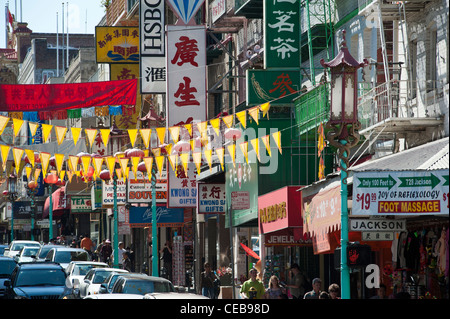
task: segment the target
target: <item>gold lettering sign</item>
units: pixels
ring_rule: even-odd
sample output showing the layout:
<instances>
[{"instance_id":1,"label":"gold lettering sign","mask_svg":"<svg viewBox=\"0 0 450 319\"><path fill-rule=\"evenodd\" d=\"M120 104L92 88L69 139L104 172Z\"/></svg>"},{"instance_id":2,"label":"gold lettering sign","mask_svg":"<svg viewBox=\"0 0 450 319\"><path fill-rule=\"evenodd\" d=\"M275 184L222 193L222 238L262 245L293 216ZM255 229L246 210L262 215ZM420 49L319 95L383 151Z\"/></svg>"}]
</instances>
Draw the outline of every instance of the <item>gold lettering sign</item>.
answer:
<instances>
[{"instance_id":1,"label":"gold lettering sign","mask_svg":"<svg viewBox=\"0 0 450 319\"><path fill-rule=\"evenodd\" d=\"M286 218L287 215L286 210L286 202L281 202L283 203L273 205L263 208L259 210L260 219L261 223L267 223L276 221L280 219Z\"/></svg>"}]
</instances>

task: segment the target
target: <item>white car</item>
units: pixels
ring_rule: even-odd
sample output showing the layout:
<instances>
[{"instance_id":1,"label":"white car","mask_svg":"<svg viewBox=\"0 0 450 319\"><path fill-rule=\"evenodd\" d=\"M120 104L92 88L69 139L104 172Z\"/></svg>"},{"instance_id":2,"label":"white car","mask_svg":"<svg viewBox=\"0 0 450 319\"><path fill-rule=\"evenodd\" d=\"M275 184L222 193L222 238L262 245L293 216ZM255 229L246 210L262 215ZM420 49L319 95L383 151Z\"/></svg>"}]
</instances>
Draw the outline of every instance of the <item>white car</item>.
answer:
<instances>
[{"instance_id":1,"label":"white car","mask_svg":"<svg viewBox=\"0 0 450 319\"><path fill-rule=\"evenodd\" d=\"M15 240L10 243L10 245L5 249L4 254L4 256L6 256L14 258L25 246L30 247L36 247L40 249L41 245L40 243L36 241L24 240Z\"/></svg>"},{"instance_id":2,"label":"white car","mask_svg":"<svg viewBox=\"0 0 450 319\"><path fill-rule=\"evenodd\" d=\"M84 261L73 261L71 262L70 262L66 269L67 277L69 281L73 284L77 284L81 283L88 272L93 268L106 268L110 267L105 263L104 262Z\"/></svg>"},{"instance_id":3,"label":"white car","mask_svg":"<svg viewBox=\"0 0 450 319\"><path fill-rule=\"evenodd\" d=\"M33 262L36 261L36 256L40 248L38 247L25 246L20 252L20 253L15 256L14 257L17 263Z\"/></svg>"},{"instance_id":4,"label":"white car","mask_svg":"<svg viewBox=\"0 0 450 319\"><path fill-rule=\"evenodd\" d=\"M128 273L128 271L126 270L114 268L92 268L86 275L83 280L79 285L80 297L83 298L90 295L99 294L101 284L102 284L111 272L119 272Z\"/></svg>"},{"instance_id":5,"label":"white car","mask_svg":"<svg viewBox=\"0 0 450 319\"><path fill-rule=\"evenodd\" d=\"M163 293L155 292L153 293L148 293L144 295L144 299L183 299L187 300L194 299L209 299L209 298L202 295L195 294L191 293L185 293L171 292Z\"/></svg>"},{"instance_id":6,"label":"white car","mask_svg":"<svg viewBox=\"0 0 450 319\"><path fill-rule=\"evenodd\" d=\"M70 248L62 246L58 248L52 248L47 254L45 260L57 263L59 263L65 270L71 261L89 261L91 260L90 256L86 250L79 248Z\"/></svg>"},{"instance_id":7,"label":"white car","mask_svg":"<svg viewBox=\"0 0 450 319\"><path fill-rule=\"evenodd\" d=\"M144 296L139 294L96 294L94 295L89 295L83 298L84 299L144 299Z\"/></svg>"}]
</instances>

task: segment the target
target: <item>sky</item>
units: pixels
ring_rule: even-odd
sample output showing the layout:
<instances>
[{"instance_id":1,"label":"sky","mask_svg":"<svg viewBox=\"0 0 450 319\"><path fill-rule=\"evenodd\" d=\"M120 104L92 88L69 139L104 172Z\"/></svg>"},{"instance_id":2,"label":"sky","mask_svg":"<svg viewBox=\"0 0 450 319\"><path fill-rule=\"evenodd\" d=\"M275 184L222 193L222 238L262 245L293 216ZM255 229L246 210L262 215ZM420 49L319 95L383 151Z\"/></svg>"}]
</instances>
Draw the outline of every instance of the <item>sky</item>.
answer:
<instances>
[{"instance_id":1,"label":"sky","mask_svg":"<svg viewBox=\"0 0 450 319\"><path fill-rule=\"evenodd\" d=\"M69 7L68 27L69 33L82 33L95 34L95 27L105 14L105 10L101 5L101 0L8 0L0 0L0 48L6 48L5 37L5 7L8 3L10 14L17 15L16 20L28 23L28 28L35 32L56 33L57 25L57 20L56 16L58 11L58 31L62 34L62 5L64 2L64 29L66 32L67 24L67 3ZM19 11L22 6L22 13Z\"/></svg>"}]
</instances>

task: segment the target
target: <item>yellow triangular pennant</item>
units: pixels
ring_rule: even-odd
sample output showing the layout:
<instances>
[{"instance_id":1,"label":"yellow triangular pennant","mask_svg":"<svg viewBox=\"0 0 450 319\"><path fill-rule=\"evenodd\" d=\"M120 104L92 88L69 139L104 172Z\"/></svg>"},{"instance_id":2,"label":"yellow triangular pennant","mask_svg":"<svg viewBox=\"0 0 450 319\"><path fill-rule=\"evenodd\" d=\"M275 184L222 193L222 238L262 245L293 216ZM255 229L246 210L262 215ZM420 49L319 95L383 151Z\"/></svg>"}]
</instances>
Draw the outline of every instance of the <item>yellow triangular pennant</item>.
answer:
<instances>
[{"instance_id":1,"label":"yellow triangular pennant","mask_svg":"<svg viewBox=\"0 0 450 319\"><path fill-rule=\"evenodd\" d=\"M105 147L106 147L109 141L110 131L111 133L110 129L101 129L99 130L101 135L102 141Z\"/></svg>"},{"instance_id":2,"label":"yellow triangular pennant","mask_svg":"<svg viewBox=\"0 0 450 319\"><path fill-rule=\"evenodd\" d=\"M204 152L204 154L210 169L211 172L212 169L212 149L206 149L205 147Z\"/></svg>"},{"instance_id":3,"label":"yellow triangular pennant","mask_svg":"<svg viewBox=\"0 0 450 319\"><path fill-rule=\"evenodd\" d=\"M112 156L108 156L110 157L106 157L106 162L108 169L110 173L110 178L112 181L114 174L114 170L116 162L116 158Z\"/></svg>"},{"instance_id":4,"label":"yellow triangular pennant","mask_svg":"<svg viewBox=\"0 0 450 319\"><path fill-rule=\"evenodd\" d=\"M67 171L68 181L70 183L71 183L74 173L71 171Z\"/></svg>"},{"instance_id":5,"label":"yellow triangular pennant","mask_svg":"<svg viewBox=\"0 0 450 319\"><path fill-rule=\"evenodd\" d=\"M271 155L270 145L269 138L270 140L270 135L266 135L266 136L261 137L261 139L266 148L266 149L268 153L270 157Z\"/></svg>"},{"instance_id":6,"label":"yellow triangular pennant","mask_svg":"<svg viewBox=\"0 0 450 319\"><path fill-rule=\"evenodd\" d=\"M138 129L128 129L128 133L132 147L134 147L136 140L138 132Z\"/></svg>"},{"instance_id":7,"label":"yellow triangular pennant","mask_svg":"<svg viewBox=\"0 0 450 319\"><path fill-rule=\"evenodd\" d=\"M38 126L39 128L39 123L35 123L29 122L28 125L29 123L29 127L31 136L35 136Z\"/></svg>"},{"instance_id":8,"label":"yellow triangular pennant","mask_svg":"<svg viewBox=\"0 0 450 319\"><path fill-rule=\"evenodd\" d=\"M13 118L12 121L13 119L13 127L14 137L17 137L18 133L19 133L24 121L20 119Z\"/></svg>"},{"instance_id":9,"label":"yellow triangular pennant","mask_svg":"<svg viewBox=\"0 0 450 319\"><path fill-rule=\"evenodd\" d=\"M92 146L94 141L97 134L97 129L85 129L85 133L88 139L89 145L91 148Z\"/></svg>"},{"instance_id":10,"label":"yellow triangular pennant","mask_svg":"<svg viewBox=\"0 0 450 319\"><path fill-rule=\"evenodd\" d=\"M74 145L76 145L81 133L81 128L75 127L71 127L71 131L74 143Z\"/></svg>"},{"instance_id":11,"label":"yellow triangular pennant","mask_svg":"<svg viewBox=\"0 0 450 319\"><path fill-rule=\"evenodd\" d=\"M58 174L61 172L62 166L64 162L64 154L57 154L53 155L55 156L55 161Z\"/></svg>"},{"instance_id":12,"label":"yellow triangular pennant","mask_svg":"<svg viewBox=\"0 0 450 319\"><path fill-rule=\"evenodd\" d=\"M35 162L35 158L34 151L32 150L26 149L24 150L27 157L31 165L34 167Z\"/></svg>"},{"instance_id":13,"label":"yellow triangular pennant","mask_svg":"<svg viewBox=\"0 0 450 319\"><path fill-rule=\"evenodd\" d=\"M185 124L184 126L188 132L190 137L192 136L192 124Z\"/></svg>"},{"instance_id":14,"label":"yellow triangular pennant","mask_svg":"<svg viewBox=\"0 0 450 319\"><path fill-rule=\"evenodd\" d=\"M161 149L159 146L158 148L154 148L153 147L152 152L154 156L160 156L161 154Z\"/></svg>"},{"instance_id":15,"label":"yellow triangular pennant","mask_svg":"<svg viewBox=\"0 0 450 319\"><path fill-rule=\"evenodd\" d=\"M55 131L57 139L58 145L61 145L64 140L66 132L68 131L67 127L55 126Z\"/></svg>"},{"instance_id":16,"label":"yellow triangular pennant","mask_svg":"<svg viewBox=\"0 0 450 319\"><path fill-rule=\"evenodd\" d=\"M31 173L33 169L32 167L28 166L25 167L27 179L28 181L32 180L30 178Z\"/></svg>"},{"instance_id":17,"label":"yellow triangular pennant","mask_svg":"<svg viewBox=\"0 0 450 319\"><path fill-rule=\"evenodd\" d=\"M248 112L249 114L258 125L259 123L259 107L254 107L248 110Z\"/></svg>"},{"instance_id":18,"label":"yellow triangular pennant","mask_svg":"<svg viewBox=\"0 0 450 319\"><path fill-rule=\"evenodd\" d=\"M9 154L10 146L4 145L0 145L1 149L2 162L3 166L3 170L7 169L6 168L7 159Z\"/></svg>"},{"instance_id":19,"label":"yellow triangular pennant","mask_svg":"<svg viewBox=\"0 0 450 319\"><path fill-rule=\"evenodd\" d=\"M202 122L197 123L197 127L199 132L200 132L202 138L207 138L207 126L208 122L206 121Z\"/></svg>"},{"instance_id":20,"label":"yellow triangular pennant","mask_svg":"<svg viewBox=\"0 0 450 319\"><path fill-rule=\"evenodd\" d=\"M248 165L248 142L243 142L239 144L241 150L244 155L245 158Z\"/></svg>"},{"instance_id":21,"label":"yellow triangular pennant","mask_svg":"<svg viewBox=\"0 0 450 319\"><path fill-rule=\"evenodd\" d=\"M78 170L78 164L79 160L78 156L73 155L69 155L69 162L68 160L70 170L74 172Z\"/></svg>"},{"instance_id":22,"label":"yellow triangular pennant","mask_svg":"<svg viewBox=\"0 0 450 319\"><path fill-rule=\"evenodd\" d=\"M242 124L245 130L246 127L246 113L247 111L245 110L237 113L236 112L236 116L241 124Z\"/></svg>"},{"instance_id":23,"label":"yellow triangular pennant","mask_svg":"<svg viewBox=\"0 0 450 319\"><path fill-rule=\"evenodd\" d=\"M173 154L168 156L168 159L173 171L176 171L176 168L178 164L178 156L177 154Z\"/></svg>"},{"instance_id":24,"label":"yellow triangular pennant","mask_svg":"<svg viewBox=\"0 0 450 319\"><path fill-rule=\"evenodd\" d=\"M180 156L179 156L183 166L186 176L188 175L188 166L190 154L191 153L187 152L185 153L181 153Z\"/></svg>"},{"instance_id":25,"label":"yellow triangular pennant","mask_svg":"<svg viewBox=\"0 0 450 319\"><path fill-rule=\"evenodd\" d=\"M258 161L260 161L259 148L259 139L257 138L250 140L251 144L252 144L253 148L255 151Z\"/></svg>"},{"instance_id":26,"label":"yellow triangular pennant","mask_svg":"<svg viewBox=\"0 0 450 319\"><path fill-rule=\"evenodd\" d=\"M192 153L193 161L197 169L197 173L200 174L201 170L201 161L202 153L200 152L194 152Z\"/></svg>"},{"instance_id":27,"label":"yellow triangular pennant","mask_svg":"<svg viewBox=\"0 0 450 319\"><path fill-rule=\"evenodd\" d=\"M129 158L120 158L119 161L123 174L124 172L125 174L126 168L128 166Z\"/></svg>"},{"instance_id":28,"label":"yellow triangular pennant","mask_svg":"<svg viewBox=\"0 0 450 319\"><path fill-rule=\"evenodd\" d=\"M154 157L144 157L143 160L144 161L148 176L148 178L151 182L152 175L153 159L153 158Z\"/></svg>"},{"instance_id":29,"label":"yellow triangular pennant","mask_svg":"<svg viewBox=\"0 0 450 319\"><path fill-rule=\"evenodd\" d=\"M115 170L117 177L117 179L121 179L123 177L122 173L122 169L120 168L116 168Z\"/></svg>"},{"instance_id":30,"label":"yellow triangular pennant","mask_svg":"<svg viewBox=\"0 0 450 319\"><path fill-rule=\"evenodd\" d=\"M47 143L47 141L50 135L51 131L53 127L53 125L45 124L41 124L43 137L43 143Z\"/></svg>"},{"instance_id":31,"label":"yellow triangular pennant","mask_svg":"<svg viewBox=\"0 0 450 319\"><path fill-rule=\"evenodd\" d=\"M228 151L232 159L233 164L234 168L236 164L235 157L236 145L234 143L232 144L227 146Z\"/></svg>"},{"instance_id":32,"label":"yellow triangular pennant","mask_svg":"<svg viewBox=\"0 0 450 319\"><path fill-rule=\"evenodd\" d=\"M281 139L281 133L279 130L278 132L272 133L272 136L275 142L275 143L277 146L280 153L281 154L282 154Z\"/></svg>"},{"instance_id":33,"label":"yellow triangular pennant","mask_svg":"<svg viewBox=\"0 0 450 319\"><path fill-rule=\"evenodd\" d=\"M19 174L20 165L22 157L24 151L25 150L17 148L13 148L13 156L15 165L15 169L18 176Z\"/></svg>"},{"instance_id":34,"label":"yellow triangular pennant","mask_svg":"<svg viewBox=\"0 0 450 319\"><path fill-rule=\"evenodd\" d=\"M268 103L265 103L261 105L260 104L260 108L263 113L263 117L265 117L265 116L268 112L270 108L270 102L266 102Z\"/></svg>"},{"instance_id":35,"label":"yellow triangular pennant","mask_svg":"<svg viewBox=\"0 0 450 319\"><path fill-rule=\"evenodd\" d=\"M35 168L34 173L34 180L37 181L38 181L39 175L40 177L41 169L39 168Z\"/></svg>"},{"instance_id":36,"label":"yellow triangular pennant","mask_svg":"<svg viewBox=\"0 0 450 319\"><path fill-rule=\"evenodd\" d=\"M83 169L83 173L85 177L85 179L87 179L87 175L89 168L91 160L91 156L89 155L84 155L82 156L81 157L81 161Z\"/></svg>"},{"instance_id":37,"label":"yellow triangular pennant","mask_svg":"<svg viewBox=\"0 0 450 319\"><path fill-rule=\"evenodd\" d=\"M0 135L2 134L4 129L9 121L10 117L0 116Z\"/></svg>"},{"instance_id":38,"label":"yellow triangular pennant","mask_svg":"<svg viewBox=\"0 0 450 319\"><path fill-rule=\"evenodd\" d=\"M47 174L48 164L49 166L49 160L51 156L51 154L50 153L42 152L41 151L40 155L42 170L43 174L43 178L46 178Z\"/></svg>"},{"instance_id":39,"label":"yellow triangular pennant","mask_svg":"<svg viewBox=\"0 0 450 319\"><path fill-rule=\"evenodd\" d=\"M131 160L132 170L134 174L134 179L137 180L137 171L138 165L140 161L140 157L136 156L132 157L131 156Z\"/></svg>"},{"instance_id":40,"label":"yellow triangular pennant","mask_svg":"<svg viewBox=\"0 0 450 319\"><path fill-rule=\"evenodd\" d=\"M165 142L165 137L166 127L158 127L157 129L156 127L156 132L160 142L160 144L164 144Z\"/></svg>"},{"instance_id":41,"label":"yellow triangular pennant","mask_svg":"<svg viewBox=\"0 0 450 319\"><path fill-rule=\"evenodd\" d=\"M156 156L155 159L156 163L159 173L160 180L162 177L162 171L164 163L164 161L165 157L163 156Z\"/></svg>"},{"instance_id":42,"label":"yellow triangular pennant","mask_svg":"<svg viewBox=\"0 0 450 319\"><path fill-rule=\"evenodd\" d=\"M209 121L211 125L214 129L218 137L220 134L220 118L215 118L217 119L212 119Z\"/></svg>"},{"instance_id":43,"label":"yellow triangular pennant","mask_svg":"<svg viewBox=\"0 0 450 319\"><path fill-rule=\"evenodd\" d=\"M128 180L130 168L128 165L126 168L125 166L125 171L123 173L123 181L126 182L127 178Z\"/></svg>"},{"instance_id":44,"label":"yellow triangular pennant","mask_svg":"<svg viewBox=\"0 0 450 319\"><path fill-rule=\"evenodd\" d=\"M227 128L231 128L232 124L233 126L234 114L230 114L232 115L229 115L222 117L223 122L224 122L227 127Z\"/></svg>"},{"instance_id":45,"label":"yellow triangular pennant","mask_svg":"<svg viewBox=\"0 0 450 319\"><path fill-rule=\"evenodd\" d=\"M99 176L102 169L103 159L104 161L103 157L93 157L93 164L96 175Z\"/></svg>"},{"instance_id":46,"label":"yellow triangular pennant","mask_svg":"<svg viewBox=\"0 0 450 319\"><path fill-rule=\"evenodd\" d=\"M169 131L173 140L174 143L177 143L179 139L180 127L178 126L172 126L174 127L169 127Z\"/></svg>"},{"instance_id":47,"label":"yellow triangular pennant","mask_svg":"<svg viewBox=\"0 0 450 319\"><path fill-rule=\"evenodd\" d=\"M148 149L150 144L151 130L152 129L140 129L140 134L144 143L145 147Z\"/></svg>"},{"instance_id":48,"label":"yellow triangular pennant","mask_svg":"<svg viewBox=\"0 0 450 319\"><path fill-rule=\"evenodd\" d=\"M66 172L65 170L61 170L59 177L61 181L63 181L65 176Z\"/></svg>"},{"instance_id":49,"label":"yellow triangular pennant","mask_svg":"<svg viewBox=\"0 0 450 319\"><path fill-rule=\"evenodd\" d=\"M215 151L218 157L219 161L221 165L222 170L224 170L224 155L225 151L223 147L215 149Z\"/></svg>"}]
</instances>

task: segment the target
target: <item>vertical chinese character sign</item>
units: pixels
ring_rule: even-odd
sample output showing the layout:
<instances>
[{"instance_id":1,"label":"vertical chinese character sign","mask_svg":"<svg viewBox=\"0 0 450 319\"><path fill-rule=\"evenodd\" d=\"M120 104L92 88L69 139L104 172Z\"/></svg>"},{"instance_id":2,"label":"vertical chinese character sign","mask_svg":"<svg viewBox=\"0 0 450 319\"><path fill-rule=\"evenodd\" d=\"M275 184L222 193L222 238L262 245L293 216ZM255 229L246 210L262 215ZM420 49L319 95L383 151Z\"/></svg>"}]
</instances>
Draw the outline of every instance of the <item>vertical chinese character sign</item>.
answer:
<instances>
[{"instance_id":1,"label":"vertical chinese character sign","mask_svg":"<svg viewBox=\"0 0 450 319\"><path fill-rule=\"evenodd\" d=\"M166 52L166 81L167 85L166 94L166 101L167 127L196 122L202 122L207 120L206 89L206 25L195 25L194 15L202 5L204 0L193 1L179 0L166 0L178 18L177 25L167 25ZM196 207L197 201L196 171L194 163L189 163L187 175L180 165L177 169L177 175L173 170L169 170L168 179L168 207Z\"/></svg>"},{"instance_id":2,"label":"vertical chinese character sign","mask_svg":"<svg viewBox=\"0 0 450 319\"><path fill-rule=\"evenodd\" d=\"M264 4L265 8L265 14L264 19L265 23L264 30L264 36L265 46L264 55L264 68L300 68L300 7L299 0L266 0Z\"/></svg>"}]
</instances>

